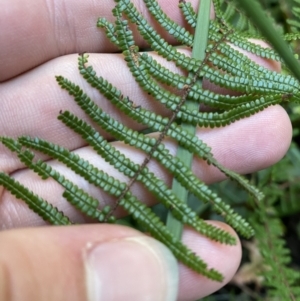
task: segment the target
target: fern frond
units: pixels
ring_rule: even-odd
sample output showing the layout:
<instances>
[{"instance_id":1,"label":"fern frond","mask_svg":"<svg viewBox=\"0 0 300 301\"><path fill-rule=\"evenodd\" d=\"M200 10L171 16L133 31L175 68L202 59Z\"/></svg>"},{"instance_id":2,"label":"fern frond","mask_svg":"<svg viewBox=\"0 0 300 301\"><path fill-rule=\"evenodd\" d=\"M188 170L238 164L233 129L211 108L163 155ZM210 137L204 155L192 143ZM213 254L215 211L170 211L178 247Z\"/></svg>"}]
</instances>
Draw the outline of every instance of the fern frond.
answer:
<instances>
[{"instance_id":1,"label":"fern frond","mask_svg":"<svg viewBox=\"0 0 300 301\"><path fill-rule=\"evenodd\" d=\"M216 228L211 226L198 218L196 214L184 203L177 199L175 195L168 188L163 181L159 179L145 167L144 167L137 176L137 180L141 182L158 200L173 212L174 216L184 223L191 226L200 233L212 239L229 244L235 244L235 239L224 231L220 231ZM75 117L66 112L60 115L60 119L83 137L87 137L87 131L89 137L93 137L91 141L89 138L85 140L97 151L97 153L118 170L130 178L134 178L139 169L139 165L134 163L119 152L102 137L98 135L95 140L96 131L86 124L81 124L80 128L76 126L79 120ZM160 163L170 171L179 182L196 195L204 199L208 198L201 194L204 190L208 195L208 188L193 175L178 158L172 157L164 147L162 143L153 155ZM154 138L150 139L137 132L127 129L122 125L115 121L112 122L111 129L103 125L102 120L108 119L93 111L96 115L90 115L99 125L120 140L134 147L150 152L155 143ZM150 146L146 149L147 144Z\"/></svg>"},{"instance_id":2,"label":"fern frond","mask_svg":"<svg viewBox=\"0 0 300 301\"><path fill-rule=\"evenodd\" d=\"M132 119L146 126L148 131L158 131L160 136L156 139L128 128L98 107L80 87L61 76L56 77L58 84L74 97L75 101L85 113L105 131L117 139L145 153L143 164L136 164L112 146L91 126L68 111L60 114L58 119L81 136L105 161L130 179L126 185L65 148L37 138L21 137L17 140L1 137L0 141L12 151L17 153L20 160L43 179L52 178L64 188L63 196L81 212L101 222L116 222L112 214L117 205L121 205L143 229L164 243L178 259L195 271L217 281L223 281L223 276L214 269L209 269L206 263L181 242L179 237L183 224L189 225L202 234L221 243L233 244L237 241L230 234L211 225L199 218L197 214L184 203L187 194L191 193L201 201L211 204L214 211L223 216L226 221L247 238L253 234L253 228L211 189L196 177L191 170L190 164L194 155L215 166L227 176L242 186L260 205L264 195L245 179L222 166L214 157L209 147L194 135L196 126L213 128L227 125L256 113L269 106L287 101L300 102L299 81L289 74L278 74L256 64L235 48L242 49L264 58L282 61L281 54L284 49L279 47L279 54L274 50L257 45L248 39L260 37L258 32L237 1L213 0L217 19L209 21L210 0L201 2L198 13L194 11L190 3L180 0L179 5L188 23L197 30L195 35L170 19L161 9L156 0L144 0L146 7L162 28L180 42L192 48L192 58L166 42L138 11L130 0L117 0L113 13L116 22L111 23L104 18L99 18L97 26L103 28L108 38L122 53L133 76L140 87L170 111L170 117L164 117L138 106L115 87L97 75L91 66L87 66L87 55L79 56L79 72L89 84L100 92L117 108ZM276 270L276 266L288 263L289 258L279 237L271 233L275 228L281 234L277 219L271 220L270 229L263 223L263 219L270 219L267 213L269 207L257 206L262 213L256 215L261 227L256 230L261 233L270 231L269 238L262 242L262 249L266 251L267 245L275 252L266 255L266 263L273 270L266 272L268 286L281 282L287 284L287 296L298 296L298 290L294 288L297 277L283 266ZM55 224L68 224L72 223L62 213L6 174L0 172L0 183L46 220ZM91 184L96 186L116 198L116 206L99 209L99 200L94 198L56 171L47 163L34 159L34 154L26 148L41 152L61 162ZM169 211L166 226L156 215L131 193L131 187L135 181L140 181ZM140 53L130 29L133 23L151 49L166 60L174 62L187 75L180 75L170 71L147 53ZM154 159L173 176L172 188L152 173L146 165ZM223 95L205 90L202 86L203 79L219 86L238 92L238 96ZM162 142L165 136L171 137L178 145L177 156L172 156ZM198 107L205 104L214 110L209 112L202 112ZM299 38L298 34L288 35L283 38L288 41ZM274 277L274 270L282 275ZM295 9L295 15L300 15L300 10ZM204 22L203 29L198 19ZM273 240L280 243L272 246ZM298 6L300 0L295 0ZM291 26L298 26L297 22Z\"/></svg>"},{"instance_id":3,"label":"fern frond","mask_svg":"<svg viewBox=\"0 0 300 301\"><path fill-rule=\"evenodd\" d=\"M184 245L180 241L175 239L165 226L152 211L129 192L128 191L120 201L120 205L131 214L134 219L139 223L154 237L158 239L168 246L177 258L192 269L216 281L222 281L223 278L221 274L213 269L207 269L207 265L203 261ZM88 162L82 159L77 155L70 152L62 147L36 138L23 137L18 140L23 145L35 149L56 159L67 165L68 167L91 183L99 187L113 196L117 196L121 195L127 184L122 183L99 170ZM104 213L108 212L107 207Z\"/></svg>"},{"instance_id":4,"label":"fern frond","mask_svg":"<svg viewBox=\"0 0 300 301\"><path fill-rule=\"evenodd\" d=\"M91 66L87 67L85 65L87 62L88 55L78 57L80 72L86 80L109 100L130 117L142 124L144 124L156 131L160 132L164 130L169 123L168 118L160 116L152 112L142 108L138 108L134 107L133 102L127 98L123 97L122 93L101 77L97 77L95 72ZM167 130L166 134L174 139L183 147L209 163L214 165L217 167L229 177L237 182L252 195L259 200L263 198L261 192L251 185L250 185L248 181L235 173L225 168L214 159L209 147L202 141L187 132L180 126L173 122ZM58 83L64 88L72 89L72 83L61 77L57 77ZM98 109L96 105L93 105L91 110L85 112L87 113L91 112L94 114ZM77 94L78 88L75 88L73 95ZM85 111L87 106L82 105L81 106Z\"/></svg>"},{"instance_id":5,"label":"fern frond","mask_svg":"<svg viewBox=\"0 0 300 301\"><path fill-rule=\"evenodd\" d=\"M158 148L152 153L153 157L163 164L166 169L169 170L180 183L200 199L206 202L212 203L216 210L231 224L237 226L236 230L248 237L253 233L249 224L231 210L229 206L223 203L220 198L209 190L210 189L195 176L191 172L184 164L177 159L171 156L161 143ZM105 130L117 138L146 152L151 152L154 144L155 146L155 139L143 138L143 135L128 129L124 126L111 118L100 109L76 86L60 77L59 82L63 88L67 89L69 93L75 97L75 100L87 114ZM111 156L115 152L110 145L101 145L106 142L92 128L82 121L77 120L73 122L68 112L60 116L60 119L83 137L91 145L95 148L98 153L113 164L117 164L117 158L124 158L121 160L125 161L124 156L118 153L112 161L108 160L108 155ZM132 178L139 169L138 166L133 167L131 162L131 171L125 174ZM163 203L167 202L169 196L156 193L156 197ZM180 203L173 198L166 206L172 207L175 212L176 206L176 202L180 208ZM166 186L162 190L163 183L158 184L160 190L167 192ZM139 178L147 169L143 168L137 176ZM117 165L117 168L121 168L121 172L124 172L123 161L121 165ZM151 185L150 177L143 183ZM178 211L177 216L181 215ZM101 152L105 149L105 153Z\"/></svg>"}]
</instances>

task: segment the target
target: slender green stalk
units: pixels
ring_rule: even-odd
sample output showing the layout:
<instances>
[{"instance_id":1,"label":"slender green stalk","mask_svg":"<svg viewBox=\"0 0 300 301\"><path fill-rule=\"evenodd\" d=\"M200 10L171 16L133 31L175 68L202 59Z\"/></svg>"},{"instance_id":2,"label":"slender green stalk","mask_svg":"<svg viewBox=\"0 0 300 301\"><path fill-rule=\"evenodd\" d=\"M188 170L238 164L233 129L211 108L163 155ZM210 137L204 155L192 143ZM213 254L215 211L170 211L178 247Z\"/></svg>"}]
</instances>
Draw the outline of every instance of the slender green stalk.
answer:
<instances>
[{"instance_id":1,"label":"slender green stalk","mask_svg":"<svg viewBox=\"0 0 300 301\"><path fill-rule=\"evenodd\" d=\"M281 57L290 70L296 77L300 81L300 65L289 48L289 47L282 37L274 27L272 22L268 16L266 15L261 6L257 1L243 0L239 0L238 3L245 11L253 22L258 28Z\"/></svg>"},{"instance_id":2,"label":"slender green stalk","mask_svg":"<svg viewBox=\"0 0 300 301\"><path fill-rule=\"evenodd\" d=\"M202 0L199 5L197 23L194 38L192 57L201 61L205 59L205 52L207 45L208 34L211 4L211 0ZM174 218L170 211L167 218L167 226L174 234L177 238L181 238L183 226L181 222ZM177 197L184 202L187 202L188 195L188 191L178 183L177 179L173 179L172 190ZM182 147L178 146L176 156L184 162L186 166L191 167L193 156L189 151ZM182 128L194 136L196 132L196 127L192 125L186 124L182 124ZM192 101L186 101L185 104L191 111L199 108L199 103ZM197 85L202 86L202 80L200 78ZM189 76L192 77L195 75L190 72Z\"/></svg>"}]
</instances>

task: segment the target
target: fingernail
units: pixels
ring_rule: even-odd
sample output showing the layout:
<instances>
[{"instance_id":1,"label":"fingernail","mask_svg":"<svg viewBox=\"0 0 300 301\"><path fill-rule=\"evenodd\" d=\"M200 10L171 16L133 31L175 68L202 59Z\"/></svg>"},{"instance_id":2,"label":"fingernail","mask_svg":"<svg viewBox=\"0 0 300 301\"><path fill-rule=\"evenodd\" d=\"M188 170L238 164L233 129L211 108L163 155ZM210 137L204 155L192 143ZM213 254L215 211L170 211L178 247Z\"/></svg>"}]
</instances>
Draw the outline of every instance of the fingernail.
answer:
<instances>
[{"instance_id":1,"label":"fingernail","mask_svg":"<svg viewBox=\"0 0 300 301\"><path fill-rule=\"evenodd\" d=\"M150 237L140 236L102 242L89 246L86 251L85 262L87 283L88 301L119 301L117 300L146 301L172 301L176 300L178 287L178 264L172 253L161 243Z\"/></svg>"}]
</instances>

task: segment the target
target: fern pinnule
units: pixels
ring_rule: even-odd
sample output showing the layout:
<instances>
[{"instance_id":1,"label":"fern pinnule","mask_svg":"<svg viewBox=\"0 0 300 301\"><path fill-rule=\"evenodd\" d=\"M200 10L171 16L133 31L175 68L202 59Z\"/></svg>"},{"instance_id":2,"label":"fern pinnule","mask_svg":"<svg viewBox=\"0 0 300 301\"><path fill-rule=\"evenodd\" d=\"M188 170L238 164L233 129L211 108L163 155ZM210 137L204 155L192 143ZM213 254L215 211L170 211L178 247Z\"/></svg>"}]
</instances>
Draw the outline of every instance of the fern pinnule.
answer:
<instances>
[{"instance_id":1,"label":"fern pinnule","mask_svg":"<svg viewBox=\"0 0 300 301\"><path fill-rule=\"evenodd\" d=\"M67 216L66 216L60 211L58 209L42 198L33 193L26 187L5 173L1 172L0 175L0 185L2 185L13 195L18 199L20 199L26 203L30 209L34 211L37 214L44 220L54 225L71 225L72 223Z\"/></svg>"},{"instance_id":2,"label":"fern pinnule","mask_svg":"<svg viewBox=\"0 0 300 301\"><path fill-rule=\"evenodd\" d=\"M277 52L273 49L264 47L252 41L251 40L249 36L246 35L244 36L237 32L233 30L231 30L226 39L228 43L230 43L238 48L242 49L247 52L251 53L263 58L277 61L281 62L281 59ZM212 21L210 27L211 28L210 35L210 39L215 42L219 40L221 35L223 34L220 30L220 26L217 21ZM263 39L260 35L258 38ZM229 31L229 27L225 30ZM254 36L251 36L252 40Z\"/></svg>"},{"instance_id":3,"label":"fern pinnule","mask_svg":"<svg viewBox=\"0 0 300 301\"><path fill-rule=\"evenodd\" d=\"M76 173L84 177L84 179L105 191L114 196L119 197L119 191L121 191L126 187L121 183L102 171L101 171L95 167L87 161L83 159L76 154L71 152L67 149L61 146L45 141L41 139L28 137L24 136L19 138L18 141L23 145L29 148L34 149L38 151L48 155L57 160L63 163L71 169Z\"/></svg>"},{"instance_id":4,"label":"fern pinnule","mask_svg":"<svg viewBox=\"0 0 300 301\"><path fill-rule=\"evenodd\" d=\"M184 17L187 23L193 28L197 27L196 26L197 20L197 16L190 2L186 2L185 0L180 0L179 3L179 7L181 10L182 14Z\"/></svg>"},{"instance_id":5,"label":"fern pinnule","mask_svg":"<svg viewBox=\"0 0 300 301\"><path fill-rule=\"evenodd\" d=\"M167 68L158 63L150 54L149 56L146 52L139 54L139 60L145 65L148 72L152 77L161 83L166 84L169 86L177 88L178 90L182 90L186 85L191 85L192 81L193 80L189 77L183 76L177 73L172 72Z\"/></svg>"},{"instance_id":6,"label":"fern pinnule","mask_svg":"<svg viewBox=\"0 0 300 301\"><path fill-rule=\"evenodd\" d=\"M66 200L85 215L96 220L100 222L107 220L107 222L111 223L115 222L115 219L112 215L110 218L106 218L106 213L108 209L109 211L109 206L106 206L101 210L98 209L99 205L99 201L91 196L83 190L73 183L66 179L56 171L50 166L43 161L39 160L34 164L30 166L27 166L37 172L41 170L46 173L63 187L66 188L65 189L62 195Z\"/></svg>"},{"instance_id":7,"label":"fern pinnule","mask_svg":"<svg viewBox=\"0 0 300 301\"><path fill-rule=\"evenodd\" d=\"M132 23L136 23L140 34L150 46L153 50L166 59L176 62L176 65L188 71L192 71L196 72L198 70L200 62L194 58L190 58L181 53L173 46L169 44L155 31L153 27L149 25L147 21L139 14L135 7L131 3L125 9L124 7L124 11Z\"/></svg>"},{"instance_id":8,"label":"fern pinnule","mask_svg":"<svg viewBox=\"0 0 300 301\"><path fill-rule=\"evenodd\" d=\"M161 8L158 4L156 0L143 0L146 5L149 11L157 22L171 35L181 44L179 45L185 45L191 47L192 47L193 43L193 35L190 33L183 27L179 25L173 21L163 12Z\"/></svg>"},{"instance_id":9,"label":"fern pinnule","mask_svg":"<svg viewBox=\"0 0 300 301\"><path fill-rule=\"evenodd\" d=\"M4 172L0 172L0 185L4 186L8 191L18 199L20 199L26 203L30 209L36 213L44 220L54 225L71 225L72 223L67 216L65 216L63 212L60 211L50 203L34 193L18 181L13 178ZM21 146L18 142L11 138L5 137L1 137L0 142L13 152L21 153ZM33 159L34 155L27 150L24 150L25 156L23 156L23 162L29 162Z\"/></svg>"},{"instance_id":10,"label":"fern pinnule","mask_svg":"<svg viewBox=\"0 0 300 301\"><path fill-rule=\"evenodd\" d=\"M243 104L239 106L229 110L222 112L200 112L196 110L190 111L184 106L182 106L176 116L177 116L178 120L194 125L197 125L201 127L207 127L211 128L218 127L222 127L230 124L243 118L248 117L272 105L280 103L283 99L282 95L272 95L268 97L262 97L259 99L254 100L249 103Z\"/></svg>"},{"instance_id":11,"label":"fern pinnule","mask_svg":"<svg viewBox=\"0 0 300 301\"><path fill-rule=\"evenodd\" d=\"M99 18L97 22L97 27L101 28L105 28L105 33L107 38L114 44L118 46L119 45L119 41L117 36L116 34L115 25L109 22L108 22L106 18Z\"/></svg>"},{"instance_id":12,"label":"fern pinnule","mask_svg":"<svg viewBox=\"0 0 300 301\"><path fill-rule=\"evenodd\" d=\"M246 93L283 93L281 94L289 93L293 93L299 89L299 84L297 80L289 75L283 76L277 73L273 72L266 76L262 75L266 78L258 78L249 74L242 77L236 76L232 76L229 74L222 74L222 72L218 70L214 70L209 67L205 65L201 75L205 74L205 78L218 85L224 87L241 92Z\"/></svg>"}]
</instances>

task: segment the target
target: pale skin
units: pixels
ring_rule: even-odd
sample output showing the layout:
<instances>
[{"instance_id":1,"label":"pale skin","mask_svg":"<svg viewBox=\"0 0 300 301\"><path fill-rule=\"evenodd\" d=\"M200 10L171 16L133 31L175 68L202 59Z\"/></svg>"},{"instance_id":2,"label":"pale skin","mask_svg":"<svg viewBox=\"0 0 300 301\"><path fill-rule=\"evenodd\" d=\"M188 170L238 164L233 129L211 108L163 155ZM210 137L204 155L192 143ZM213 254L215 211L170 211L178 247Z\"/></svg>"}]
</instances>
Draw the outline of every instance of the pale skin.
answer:
<instances>
[{"instance_id":1,"label":"pale skin","mask_svg":"<svg viewBox=\"0 0 300 301\"><path fill-rule=\"evenodd\" d=\"M115 6L113 0L97 1L3 0L0 5L0 98L1 102L0 119L0 136L13 136L25 135L37 136L65 146L111 173L111 168L105 163L77 136L56 119L60 110L70 110L83 119L87 119L66 92L60 89L55 80L55 75L62 75L82 86L99 105L114 116L121 116L99 95L87 85L77 72L77 53L85 52L92 53L89 60L94 69L134 99L137 105L151 108L164 115L165 111L139 90L137 84L132 80L120 55L115 53L115 49L107 40L103 32L95 27L98 16L103 16L112 21L111 9ZM123 241L129 238L147 237L130 228L112 225L89 225L60 228L49 227L23 204L0 187L0 246L0 301L47 300L99 300L87 297L87 279L84 266L84 258L91 245L108 241ZM197 135L211 146L217 159L227 167L244 174L270 166L282 158L289 146L291 138L291 124L285 111L279 106L273 106L256 115L220 129L197 129ZM173 300L195 300L205 296L220 288L232 278L240 264L241 252L240 242L235 246L226 246L211 241L186 228L182 240L210 265L223 273L225 279L223 283L214 282L196 274L179 263L178 296ZM28 170L8 151L0 145L0 170L10 174L61 209L76 223L85 223L89 222L61 197L62 189L51 181L44 183ZM139 263L138 277L147 279L148 291L158 293L151 300L165 300L164 289L156 280L159 269L151 268L148 261L143 259ZM103 295L103 300L143 300L135 294L138 290L136 285L124 287L108 277L103 286L120 288L114 297ZM197 159L193 163L193 169L200 178L208 184L225 179L221 173ZM67 171L60 163L51 160L48 162L106 204L113 200ZM132 265L128 267L128 260L121 248L107 254L107 261L117 259L118 267L126 269L126 277L134 280L134 261L137 255L130 258ZM162 0L158 2L173 21L184 24L174 1ZM143 160L143 155L115 141L114 145L138 163ZM155 199L139 186L135 185L132 191L148 204L155 204ZM153 162L149 167L170 184L171 178ZM279 63L252 58L274 71L280 71ZM173 154L177 146L167 139L166 144ZM227 224L214 222L218 226L236 234ZM138 129L142 128L122 116L123 122ZM143 11L141 1L136 0L139 10ZM146 295L141 285L141 295ZM117 215L125 214L118 210ZM137 39L140 46L145 46ZM125 179L115 173L120 179Z\"/></svg>"}]
</instances>

